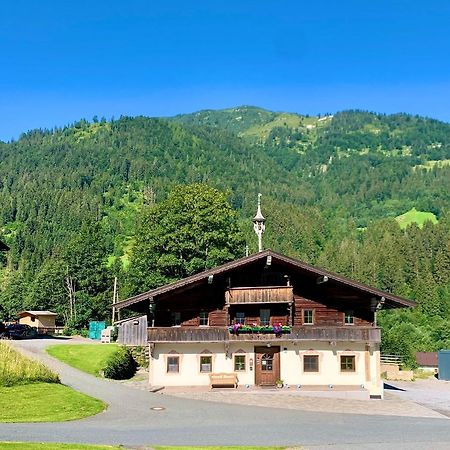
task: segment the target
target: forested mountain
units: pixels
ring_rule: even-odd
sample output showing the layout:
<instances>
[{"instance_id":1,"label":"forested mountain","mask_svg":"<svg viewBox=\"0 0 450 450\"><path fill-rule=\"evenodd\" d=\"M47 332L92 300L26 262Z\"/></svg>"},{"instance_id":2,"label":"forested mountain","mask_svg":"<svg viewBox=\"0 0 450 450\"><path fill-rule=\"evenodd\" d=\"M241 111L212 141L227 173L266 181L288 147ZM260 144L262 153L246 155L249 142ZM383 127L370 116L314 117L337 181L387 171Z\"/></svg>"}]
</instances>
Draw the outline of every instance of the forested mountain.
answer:
<instances>
[{"instance_id":1,"label":"forested mountain","mask_svg":"<svg viewBox=\"0 0 450 450\"><path fill-rule=\"evenodd\" d=\"M384 319L392 321L390 330L409 339L386 338L386 345L410 345L412 333L417 347L428 349L450 344L450 333L445 332L450 314L450 124L406 114L382 115L359 111L348 111L316 117L273 112L253 107L241 107L219 111L206 111L169 118L124 117L117 120L83 120L63 128L29 131L14 142L0 143L0 225L4 239L12 249L3 263L0 296L0 316L11 317L21 308L54 308L67 318L68 280L73 282L82 311L74 323L79 324L91 317L107 317L113 275L119 275L121 282L121 296L133 293L133 286L126 283L133 252L135 230L146 210L163 201L178 184L204 183L226 192L232 206L237 212L243 237L252 252L256 247L250 221L254 213L257 193L263 192L263 211L267 218L266 246L419 301L418 312L401 313L408 319L402 323L393 315ZM394 218L413 208L434 214L439 223L400 229Z\"/></svg>"}]
</instances>

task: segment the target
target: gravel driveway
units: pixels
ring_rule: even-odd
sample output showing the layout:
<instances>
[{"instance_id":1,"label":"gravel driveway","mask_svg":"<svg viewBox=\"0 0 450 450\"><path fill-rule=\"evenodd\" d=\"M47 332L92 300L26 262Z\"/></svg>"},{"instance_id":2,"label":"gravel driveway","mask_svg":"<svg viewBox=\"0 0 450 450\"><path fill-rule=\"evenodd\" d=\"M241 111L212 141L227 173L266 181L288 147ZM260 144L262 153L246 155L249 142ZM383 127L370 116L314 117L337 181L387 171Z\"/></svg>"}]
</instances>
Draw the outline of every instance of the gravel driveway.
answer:
<instances>
[{"instance_id":1,"label":"gravel driveway","mask_svg":"<svg viewBox=\"0 0 450 450\"><path fill-rule=\"evenodd\" d=\"M433 410L450 418L450 381L437 380L433 375L432 377L425 379L420 379L413 382L391 381L387 381L386 391L399 398L403 399L407 399L417 403Z\"/></svg>"},{"instance_id":2,"label":"gravel driveway","mask_svg":"<svg viewBox=\"0 0 450 450\"><path fill-rule=\"evenodd\" d=\"M209 402L152 393L132 388L120 383L96 378L72 368L48 356L45 352L46 345L55 343L50 340L14 341L22 351L41 360L59 372L63 383L106 402L109 406L106 411L95 416L74 422L26 424L0 424L0 440L120 444L131 446L156 444L165 445L301 445L305 448L325 445L329 448L393 448L423 449L432 448L450 448L450 420L446 418L407 417L319 412L213 402ZM160 411L150 410L154 405L165 408ZM366 409L376 404L368 401Z\"/></svg>"}]
</instances>

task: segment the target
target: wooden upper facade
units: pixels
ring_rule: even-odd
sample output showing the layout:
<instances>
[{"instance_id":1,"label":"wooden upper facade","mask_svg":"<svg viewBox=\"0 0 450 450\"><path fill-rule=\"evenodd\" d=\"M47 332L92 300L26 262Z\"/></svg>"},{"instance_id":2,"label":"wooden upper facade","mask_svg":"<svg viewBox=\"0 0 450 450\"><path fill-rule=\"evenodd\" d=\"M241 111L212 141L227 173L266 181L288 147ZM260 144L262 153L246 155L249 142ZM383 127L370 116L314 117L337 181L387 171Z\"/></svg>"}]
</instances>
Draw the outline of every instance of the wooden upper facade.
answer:
<instances>
[{"instance_id":1,"label":"wooden upper facade","mask_svg":"<svg viewBox=\"0 0 450 450\"><path fill-rule=\"evenodd\" d=\"M232 262L125 300L114 305L118 309L125 308L148 316L148 322L153 325L148 331L149 342L186 342L236 340L263 340L269 332L268 327L283 325L290 328L284 331L283 339L294 339L379 341L380 334L374 323L374 313L379 307L392 308L415 306L413 302L361 284L354 281L267 250ZM264 333L251 333L249 328L265 327ZM248 333L239 333L239 327L247 328ZM233 331L228 328L238 324Z\"/></svg>"}]
</instances>

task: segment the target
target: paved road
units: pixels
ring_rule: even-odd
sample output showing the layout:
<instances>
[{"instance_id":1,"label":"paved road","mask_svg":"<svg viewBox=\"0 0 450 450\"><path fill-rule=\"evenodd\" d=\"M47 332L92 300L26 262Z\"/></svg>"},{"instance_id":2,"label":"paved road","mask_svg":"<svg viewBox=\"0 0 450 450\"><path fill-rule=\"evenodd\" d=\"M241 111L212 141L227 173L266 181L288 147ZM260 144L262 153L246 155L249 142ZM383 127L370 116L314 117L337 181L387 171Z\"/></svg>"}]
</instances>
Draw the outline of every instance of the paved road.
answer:
<instances>
[{"instance_id":1,"label":"paved road","mask_svg":"<svg viewBox=\"0 0 450 450\"><path fill-rule=\"evenodd\" d=\"M301 445L315 449L367 448L430 449L450 449L450 420L401 417L319 413L272 408L233 405L184 399L137 390L112 381L95 378L50 358L43 350L49 341L18 341L14 343L24 351L35 356L59 372L63 382L73 388L103 400L109 404L107 411L86 419L72 422L28 424L0 424L0 440L120 444L131 446L156 444L189 445ZM164 411L151 411L152 406L164 406Z\"/></svg>"}]
</instances>

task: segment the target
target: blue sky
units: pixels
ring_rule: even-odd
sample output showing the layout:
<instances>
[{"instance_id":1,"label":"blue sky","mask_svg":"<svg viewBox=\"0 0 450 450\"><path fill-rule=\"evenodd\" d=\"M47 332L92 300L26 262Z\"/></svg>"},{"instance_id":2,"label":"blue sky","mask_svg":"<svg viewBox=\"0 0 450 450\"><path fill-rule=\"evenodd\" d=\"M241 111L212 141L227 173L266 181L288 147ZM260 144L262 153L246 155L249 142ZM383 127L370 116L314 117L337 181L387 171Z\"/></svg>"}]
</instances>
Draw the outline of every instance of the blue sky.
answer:
<instances>
[{"instance_id":1,"label":"blue sky","mask_svg":"<svg viewBox=\"0 0 450 450\"><path fill-rule=\"evenodd\" d=\"M377 1L345 0L302 1L228 0L165 1L122 0L94 1L3 0L0 4L0 139L9 140L32 128L59 126L81 118L135 115L163 116L209 108L220 108L248 104L275 110L314 114L354 108L388 113L402 111L450 121L450 2L446 0Z\"/></svg>"}]
</instances>

